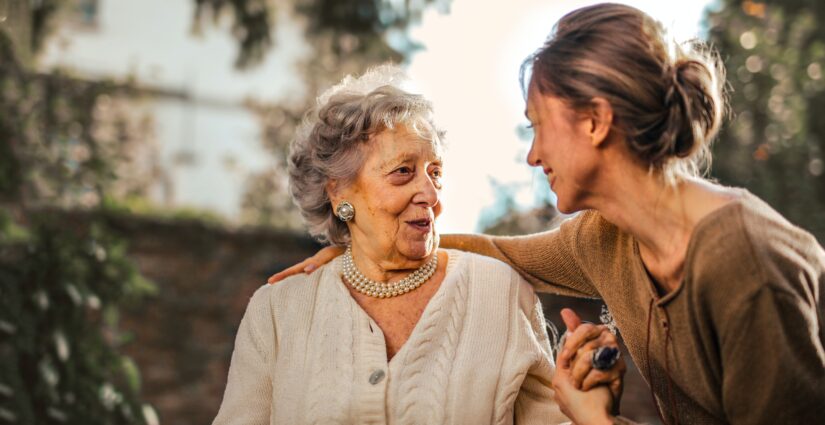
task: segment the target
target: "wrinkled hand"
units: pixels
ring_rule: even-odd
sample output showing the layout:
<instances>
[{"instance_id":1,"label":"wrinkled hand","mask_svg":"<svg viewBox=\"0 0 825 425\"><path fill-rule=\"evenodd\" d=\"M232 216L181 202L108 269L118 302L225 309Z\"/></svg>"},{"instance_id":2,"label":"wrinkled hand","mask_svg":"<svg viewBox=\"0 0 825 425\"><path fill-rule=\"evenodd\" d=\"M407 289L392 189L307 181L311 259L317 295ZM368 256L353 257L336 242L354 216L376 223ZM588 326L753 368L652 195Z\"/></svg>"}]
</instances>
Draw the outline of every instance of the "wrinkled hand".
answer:
<instances>
[{"instance_id":1,"label":"wrinkled hand","mask_svg":"<svg viewBox=\"0 0 825 425\"><path fill-rule=\"evenodd\" d=\"M573 387L579 390L588 391L600 385L605 385L610 389L615 406L618 406L623 391L623 376L626 371L626 364L623 358L619 358L615 365L607 371L603 371L593 368L592 361L593 353L601 346L618 348L618 340L605 325L596 325L589 323L583 323L577 314L572 309L563 309L561 313L564 322L568 330L564 339L564 343L557 359L557 368L568 370Z\"/></svg>"},{"instance_id":2,"label":"wrinkled hand","mask_svg":"<svg viewBox=\"0 0 825 425\"><path fill-rule=\"evenodd\" d=\"M269 277L267 283L273 284L290 276L302 273L310 274L315 270L343 253L344 249L343 247L327 246L318 251L314 256L306 259L299 263L288 268Z\"/></svg>"},{"instance_id":3,"label":"wrinkled hand","mask_svg":"<svg viewBox=\"0 0 825 425\"><path fill-rule=\"evenodd\" d=\"M613 424L613 419L609 413L613 404L613 398L607 387L601 386L588 391L583 391L575 388L569 368L557 368L552 381L555 401L559 404L561 411L576 425Z\"/></svg>"}]
</instances>

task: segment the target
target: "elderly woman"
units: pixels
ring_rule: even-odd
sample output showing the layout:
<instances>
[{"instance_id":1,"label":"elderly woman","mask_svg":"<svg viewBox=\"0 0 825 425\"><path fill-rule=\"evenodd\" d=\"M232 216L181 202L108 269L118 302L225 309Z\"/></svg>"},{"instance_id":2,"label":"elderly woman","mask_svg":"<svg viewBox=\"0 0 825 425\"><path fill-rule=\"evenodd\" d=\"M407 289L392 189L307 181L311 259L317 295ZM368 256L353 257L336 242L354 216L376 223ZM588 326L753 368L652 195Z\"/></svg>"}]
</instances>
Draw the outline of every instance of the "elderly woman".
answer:
<instances>
[{"instance_id":1,"label":"elderly woman","mask_svg":"<svg viewBox=\"0 0 825 425\"><path fill-rule=\"evenodd\" d=\"M432 122L430 103L398 88L399 72L383 66L357 79L349 78L320 97L318 108L310 113L292 146L290 158L290 190L314 237L338 246L348 246L344 254L311 275L296 275L275 286L265 285L253 295L238 331L225 396L214 424L384 423L469 424L539 423L549 424L567 421L554 402L550 383L554 369L541 306L531 287L513 269L499 261L469 253L440 249L434 222L442 209L439 201L442 174L441 135ZM611 393L604 385L590 392L595 397L610 401ZM614 383L619 372L602 378ZM605 331L609 345L616 341Z\"/></svg>"}]
</instances>

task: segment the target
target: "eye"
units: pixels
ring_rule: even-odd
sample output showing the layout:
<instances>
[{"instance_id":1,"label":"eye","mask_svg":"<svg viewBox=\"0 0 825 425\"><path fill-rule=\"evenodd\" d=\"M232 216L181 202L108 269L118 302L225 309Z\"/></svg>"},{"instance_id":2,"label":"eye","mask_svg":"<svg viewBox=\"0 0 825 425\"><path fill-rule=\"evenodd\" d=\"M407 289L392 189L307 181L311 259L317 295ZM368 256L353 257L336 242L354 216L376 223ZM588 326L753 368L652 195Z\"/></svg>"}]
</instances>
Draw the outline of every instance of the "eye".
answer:
<instances>
[{"instance_id":1,"label":"eye","mask_svg":"<svg viewBox=\"0 0 825 425\"><path fill-rule=\"evenodd\" d=\"M408 175L413 173L413 169L407 166L402 166L393 171L395 172L394 173L401 175Z\"/></svg>"},{"instance_id":2,"label":"eye","mask_svg":"<svg viewBox=\"0 0 825 425\"><path fill-rule=\"evenodd\" d=\"M402 165L392 170L388 175L389 181L394 184L398 185L405 184L413 179L415 175L415 168L410 166Z\"/></svg>"},{"instance_id":3,"label":"eye","mask_svg":"<svg viewBox=\"0 0 825 425\"><path fill-rule=\"evenodd\" d=\"M443 175L443 173L440 167L435 167L430 173L434 179L441 179Z\"/></svg>"}]
</instances>

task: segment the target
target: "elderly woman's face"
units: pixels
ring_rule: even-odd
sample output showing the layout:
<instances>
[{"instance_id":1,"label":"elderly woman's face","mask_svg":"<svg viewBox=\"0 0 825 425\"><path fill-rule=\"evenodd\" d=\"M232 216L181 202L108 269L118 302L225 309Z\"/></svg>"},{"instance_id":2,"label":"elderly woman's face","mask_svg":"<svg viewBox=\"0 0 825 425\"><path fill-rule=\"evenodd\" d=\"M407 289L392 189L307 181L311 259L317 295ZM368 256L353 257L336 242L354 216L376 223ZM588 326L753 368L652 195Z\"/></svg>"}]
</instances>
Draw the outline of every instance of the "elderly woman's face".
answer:
<instances>
[{"instance_id":1,"label":"elderly woman's face","mask_svg":"<svg viewBox=\"0 0 825 425\"><path fill-rule=\"evenodd\" d=\"M373 137L365 148L366 159L354 183L341 192L338 200L348 200L356 209L355 217L349 224L353 247L364 251L373 258L388 261L420 260L428 257L439 245L434 225L441 208L440 199L442 165L440 151L430 140L424 140L401 124L393 130L387 130Z\"/></svg>"}]
</instances>

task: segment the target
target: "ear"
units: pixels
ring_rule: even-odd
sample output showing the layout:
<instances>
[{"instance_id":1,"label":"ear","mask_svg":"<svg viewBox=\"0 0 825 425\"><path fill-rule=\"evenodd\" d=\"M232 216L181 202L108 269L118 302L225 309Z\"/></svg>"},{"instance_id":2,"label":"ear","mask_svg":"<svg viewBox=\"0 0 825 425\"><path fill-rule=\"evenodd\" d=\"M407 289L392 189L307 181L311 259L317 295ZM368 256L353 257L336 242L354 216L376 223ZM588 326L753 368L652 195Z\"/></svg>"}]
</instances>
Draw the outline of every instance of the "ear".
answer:
<instances>
[{"instance_id":1,"label":"ear","mask_svg":"<svg viewBox=\"0 0 825 425\"><path fill-rule=\"evenodd\" d=\"M339 187L339 182L334 179L329 179L325 185L325 189L330 200L334 208L340 200Z\"/></svg>"},{"instance_id":2,"label":"ear","mask_svg":"<svg viewBox=\"0 0 825 425\"><path fill-rule=\"evenodd\" d=\"M591 101L590 122L590 134L592 145L598 147L606 140L613 126L613 112L610 104L605 98L597 97Z\"/></svg>"}]
</instances>

